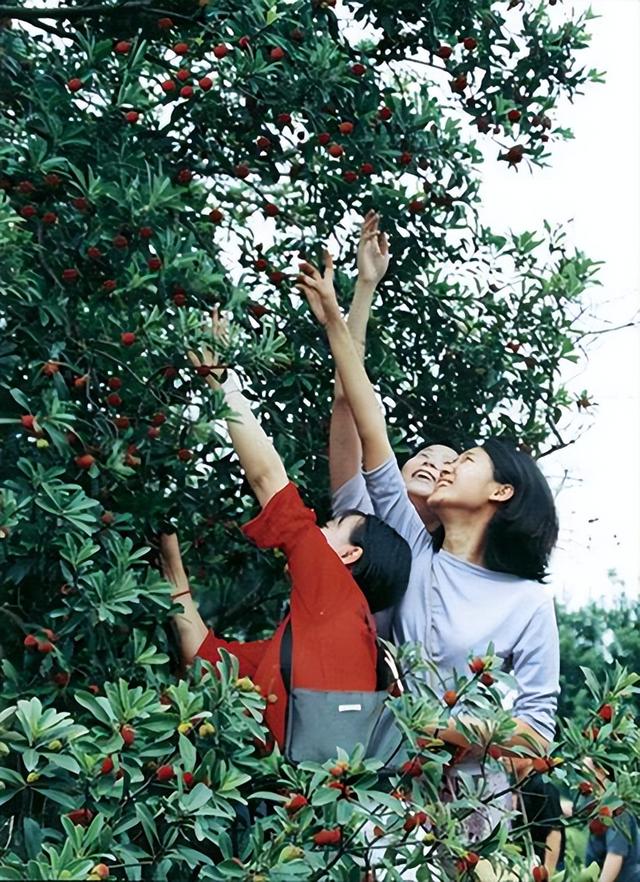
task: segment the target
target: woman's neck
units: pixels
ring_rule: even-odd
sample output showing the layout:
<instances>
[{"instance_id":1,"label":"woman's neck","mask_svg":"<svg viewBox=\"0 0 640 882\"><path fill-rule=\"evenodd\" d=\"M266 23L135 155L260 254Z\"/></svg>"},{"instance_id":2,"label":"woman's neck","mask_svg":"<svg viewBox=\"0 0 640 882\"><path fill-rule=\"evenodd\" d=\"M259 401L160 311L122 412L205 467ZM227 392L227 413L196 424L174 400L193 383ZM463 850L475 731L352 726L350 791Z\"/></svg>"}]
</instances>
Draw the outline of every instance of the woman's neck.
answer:
<instances>
[{"instance_id":1,"label":"woman's neck","mask_svg":"<svg viewBox=\"0 0 640 882\"><path fill-rule=\"evenodd\" d=\"M429 533L433 533L440 524L440 520L429 507L426 500L422 497L416 496L409 494L409 498L426 528Z\"/></svg>"},{"instance_id":2,"label":"woman's neck","mask_svg":"<svg viewBox=\"0 0 640 882\"><path fill-rule=\"evenodd\" d=\"M488 523L478 522L477 512L468 518L456 517L452 522L448 519L444 525L445 529L445 537L442 548L446 551L472 564L484 567L484 556L486 545L486 534Z\"/></svg>"}]
</instances>

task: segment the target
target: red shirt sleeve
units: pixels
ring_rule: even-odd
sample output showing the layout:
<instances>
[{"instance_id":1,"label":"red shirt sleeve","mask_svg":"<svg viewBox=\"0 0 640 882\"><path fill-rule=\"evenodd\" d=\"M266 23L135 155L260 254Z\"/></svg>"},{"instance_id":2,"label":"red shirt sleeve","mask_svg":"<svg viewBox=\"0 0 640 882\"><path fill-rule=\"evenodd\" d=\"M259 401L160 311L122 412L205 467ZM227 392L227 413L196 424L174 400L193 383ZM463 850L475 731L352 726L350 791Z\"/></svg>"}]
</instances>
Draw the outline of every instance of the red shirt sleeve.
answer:
<instances>
[{"instance_id":1,"label":"red shirt sleeve","mask_svg":"<svg viewBox=\"0 0 640 882\"><path fill-rule=\"evenodd\" d=\"M239 641L228 641L217 637L211 629L195 655L215 665L220 659L218 649L223 648L238 658L239 664L239 676L254 677L257 669L271 643L271 638L265 640L245 642Z\"/></svg>"},{"instance_id":2,"label":"red shirt sleeve","mask_svg":"<svg viewBox=\"0 0 640 882\"><path fill-rule=\"evenodd\" d=\"M328 543L317 523L314 511L305 506L295 485L290 482L272 497L259 515L243 527L244 534L262 548L274 547L282 549L287 555L292 588L292 604L299 603L306 614L316 616L341 609L347 597L367 616L368 610L366 600L346 567Z\"/></svg>"}]
</instances>

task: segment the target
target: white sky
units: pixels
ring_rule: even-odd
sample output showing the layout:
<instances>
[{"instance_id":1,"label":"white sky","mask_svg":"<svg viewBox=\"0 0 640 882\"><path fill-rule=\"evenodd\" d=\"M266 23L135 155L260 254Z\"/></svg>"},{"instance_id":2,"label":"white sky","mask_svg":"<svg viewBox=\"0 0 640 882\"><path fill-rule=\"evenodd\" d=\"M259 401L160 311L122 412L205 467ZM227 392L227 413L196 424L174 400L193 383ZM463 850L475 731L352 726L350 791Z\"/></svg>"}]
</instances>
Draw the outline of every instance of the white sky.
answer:
<instances>
[{"instance_id":1,"label":"white sky","mask_svg":"<svg viewBox=\"0 0 640 882\"><path fill-rule=\"evenodd\" d=\"M590 292L596 318L592 327L616 326L631 320L640 306L640 53L640 0L576 0L572 3L565 1L559 11L591 9L602 17L590 23L593 39L589 49L579 53L581 63L607 72L605 85L591 84L573 105L567 102L560 125L573 129L575 140L553 144L550 169L521 170L516 174L489 154L483 170L483 216L494 228L541 229L545 218L553 224L568 222L568 239L592 258L606 262L599 275L603 286ZM587 388L599 406L594 409L593 426L572 446L541 461L542 467L557 488L566 470L566 478L557 498L562 536L553 563L553 581L559 598L576 607L590 599L609 602L623 589L608 578L608 570L615 569L628 594L638 594L640 583L640 335L636 327L593 337L588 363L570 367L565 377L576 394Z\"/></svg>"}]
</instances>

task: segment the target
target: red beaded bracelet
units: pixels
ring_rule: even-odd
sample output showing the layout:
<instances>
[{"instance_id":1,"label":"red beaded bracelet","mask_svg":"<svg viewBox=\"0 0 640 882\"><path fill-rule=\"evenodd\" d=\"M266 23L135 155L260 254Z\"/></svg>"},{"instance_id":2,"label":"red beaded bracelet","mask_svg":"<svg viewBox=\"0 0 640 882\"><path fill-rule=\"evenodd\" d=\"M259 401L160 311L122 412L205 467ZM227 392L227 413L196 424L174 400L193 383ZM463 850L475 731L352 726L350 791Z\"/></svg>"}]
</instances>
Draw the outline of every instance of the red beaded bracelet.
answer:
<instances>
[{"instance_id":1,"label":"red beaded bracelet","mask_svg":"<svg viewBox=\"0 0 640 882\"><path fill-rule=\"evenodd\" d=\"M175 595L171 596L172 601L179 597L180 597L187 594L191 595L191 591L192 590L188 589Z\"/></svg>"}]
</instances>

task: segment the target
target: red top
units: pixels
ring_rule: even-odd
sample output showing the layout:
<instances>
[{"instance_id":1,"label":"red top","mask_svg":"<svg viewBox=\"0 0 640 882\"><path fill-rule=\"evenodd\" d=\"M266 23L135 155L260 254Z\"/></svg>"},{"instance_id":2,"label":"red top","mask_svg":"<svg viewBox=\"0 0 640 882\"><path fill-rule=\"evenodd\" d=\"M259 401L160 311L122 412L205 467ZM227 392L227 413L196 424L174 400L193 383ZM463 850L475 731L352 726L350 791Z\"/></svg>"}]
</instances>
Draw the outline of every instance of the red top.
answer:
<instances>
[{"instance_id":1,"label":"red top","mask_svg":"<svg viewBox=\"0 0 640 882\"><path fill-rule=\"evenodd\" d=\"M279 625L272 638L250 642L226 641L210 631L196 654L214 664L219 660L218 649L223 647L238 658L240 676L248 676L261 687L262 696L274 695L276 700L268 703L265 712L265 722L281 748L284 746L287 696L280 670L280 650L283 631L290 616L293 636L292 687L337 691L374 691L376 687L376 629L366 599L347 568L330 546L317 524L315 513L304 505L294 484L290 483L272 497L259 515L243 527L244 534L262 548L281 548L287 556L292 584L290 613Z\"/></svg>"}]
</instances>

